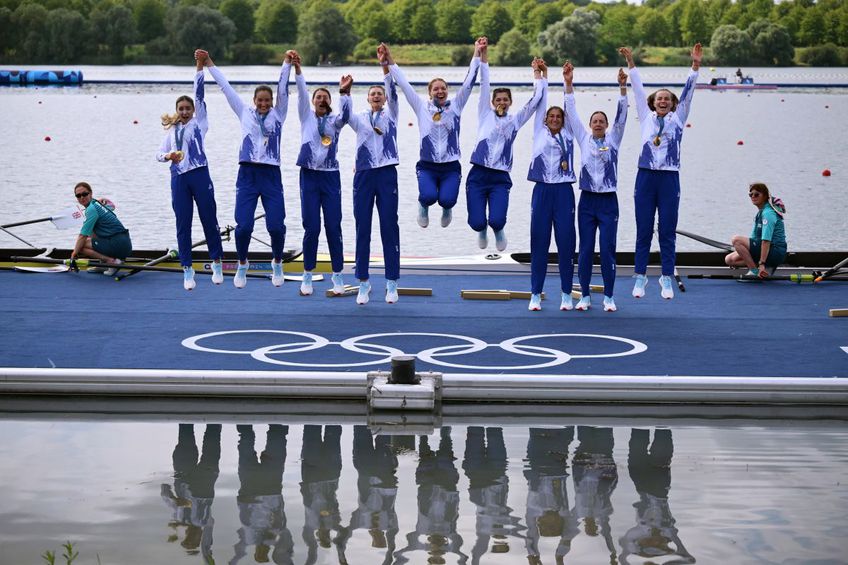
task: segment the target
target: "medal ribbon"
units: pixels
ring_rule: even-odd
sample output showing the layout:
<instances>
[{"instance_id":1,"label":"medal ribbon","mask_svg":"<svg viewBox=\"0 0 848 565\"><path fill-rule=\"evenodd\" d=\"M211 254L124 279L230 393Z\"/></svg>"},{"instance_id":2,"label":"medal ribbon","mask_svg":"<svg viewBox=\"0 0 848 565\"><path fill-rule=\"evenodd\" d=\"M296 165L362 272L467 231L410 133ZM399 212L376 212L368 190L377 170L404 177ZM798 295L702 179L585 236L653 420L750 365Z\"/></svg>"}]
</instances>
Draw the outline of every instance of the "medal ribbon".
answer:
<instances>
[{"instance_id":1,"label":"medal ribbon","mask_svg":"<svg viewBox=\"0 0 848 565\"><path fill-rule=\"evenodd\" d=\"M557 142L561 150L562 154L562 160L565 161L567 160L567 156L566 147L561 133L558 133L553 136Z\"/></svg>"},{"instance_id":2,"label":"medal ribbon","mask_svg":"<svg viewBox=\"0 0 848 565\"><path fill-rule=\"evenodd\" d=\"M323 138L325 135L325 129L326 123L329 117L328 115L326 115L317 117L319 135Z\"/></svg>"},{"instance_id":3,"label":"medal ribbon","mask_svg":"<svg viewBox=\"0 0 848 565\"><path fill-rule=\"evenodd\" d=\"M662 116L657 116L657 118L659 125L658 131L655 137L659 137L661 136L664 129L664 117Z\"/></svg>"},{"instance_id":4,"label":"medal ribbon","mask_svg":"<svg viewBox=\"0 0 848 565\"><path fill-rule=\"evenodd\" d=\"M380 110L376 112L370 112L369 117L372 128L375 128L379 122L379 116L382 114L382 110Z\"/></svg>"},{"instance_id":5,"label":"medal ribbon","mask_svg":"<svg viewBox=\"0 0 848 565\"><path fill-rule=\"evenodd\" d=\"M433 102L437 109L438 114L443 114L449 107L451 103L450 101L447 101L444 106L440 106L434 99Z\"/></svg>"},{"instance_id":6,"label":"medal ribbon","mask_svg":"<svg viewBox=\"0 0 848 565\"><path fill-rule=\"evenodd\" d=\"M175 137L177 148L177 150L181 151L183 146L184 136L186 127L179 124L176 124Z\"/></svg>"},{"instance_id":7,"label":"medal ribbon","mask_svg":"<svg viewBox=\"0 0 848 565\"><path fill-rule=\"evenodd\" d=\"M267 116L267 114L259 114L257 111L256 118L263 136L266 140L269 136L264 123Z\"/></svg>"}]
</instances>

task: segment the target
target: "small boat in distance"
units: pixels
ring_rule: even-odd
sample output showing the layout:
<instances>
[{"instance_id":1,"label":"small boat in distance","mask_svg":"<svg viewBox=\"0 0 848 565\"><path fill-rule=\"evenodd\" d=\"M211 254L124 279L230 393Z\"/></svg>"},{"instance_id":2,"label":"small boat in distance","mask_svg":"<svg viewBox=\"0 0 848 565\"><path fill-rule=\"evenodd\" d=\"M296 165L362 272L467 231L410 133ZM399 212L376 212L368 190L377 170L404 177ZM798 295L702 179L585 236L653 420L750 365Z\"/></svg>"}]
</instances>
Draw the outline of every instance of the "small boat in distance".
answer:
<instances>
[{"instance_id":1,"label":"small boat in distance","mask_svg":"<svg viewBox=\"0 0 848 565\"><path fill-rule=\"evenodd\" d=\"M737 82L728 82L727 78L723 77L715 77L711 79L709 84L702 83L696 84L696 89L719 90L775 90L779 87L775 84L755 84L752 76L744 76Z\"/></svg>"}]
</instances>

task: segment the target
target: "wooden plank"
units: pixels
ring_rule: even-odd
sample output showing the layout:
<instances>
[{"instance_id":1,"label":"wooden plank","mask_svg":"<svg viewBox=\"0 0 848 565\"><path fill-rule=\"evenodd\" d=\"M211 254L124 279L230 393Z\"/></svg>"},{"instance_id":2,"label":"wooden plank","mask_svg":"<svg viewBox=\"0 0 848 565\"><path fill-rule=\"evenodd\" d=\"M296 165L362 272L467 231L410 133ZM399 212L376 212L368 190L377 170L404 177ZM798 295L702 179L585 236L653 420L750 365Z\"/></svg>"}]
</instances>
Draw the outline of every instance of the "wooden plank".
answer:
<instances>
[{"instance_id":1,"label":"wooden plank","mask_svg":"<svg viewBox=\"0 0 848 565\"><path fill-rule=\"evenodd\" d=\"M474 300L510 300L510 294L508 291L488 290L461 290L461 296L463 299Z\"/></svg>"},{"instance_id":2,"label":"wooden plank","mask_svg":"<svg viewBox=\"0 0 848 565\"><path fill-rule=\"evenodd\" d=\"M433 292L431 288L424 288L402 287L397 287L398 295L405 296L432 296Z\"/></svg>"},{"instance_id":3,"label":"wooden plank","mask_svg":"<svg viewBox=\"0 0 848 565\"><path fill-rule=\"evenodd\" d=\"M512 291L504 289L476 289L472 290L463 290L460 294L467 292L496 293L506 293L509 297L509 299L517 299L530 300L532 292L528 291ZM546 297L544 292L540 294L543 301Z\"/></svg>"},{"instance_id":4,"label":"wooden plank","mask_svg":"<svg viewBox=\"0 0 848 565\"><path fill-rule=\"evenodd\" d=\"M571 293L572 298L576 300L578 300L582 298L582 294L580 291L574 290Z\"/></svg>"},{"instance_id":5,"label":"wooden plank","mask_svg":"<svg viewBox=\"0 0 848 565\"><path fill-rule=\"evenodd\" d=\"M832 317L848 317L848 308L835 308L829 310L829 316Z\"/></svg>"},{"instance_id":6,"label":"wooden plank","mask_svg":"<svg viewBox=\"0 0 848 565\"><path fill-rule=\"evenodd\" d=\"M604 286L602 285L590 285L590 292L601 292L601 294L604 290ZM573 290L575 290L580 291L581 287L578 283L573 285Z\"/></svg>"},{"instance_id":7,"label":"wooden plank","mask_svg":"<svg viewBox=\"0 0 848 565\"><path fill-rule=\"evenodd\" d=\"M337 294L333 293L332 289L327 289L325 293L325 297L336 298L350 296L354 295L358 293L359 285L345 285L343 294Z\"/></svg>"}]
</instances>

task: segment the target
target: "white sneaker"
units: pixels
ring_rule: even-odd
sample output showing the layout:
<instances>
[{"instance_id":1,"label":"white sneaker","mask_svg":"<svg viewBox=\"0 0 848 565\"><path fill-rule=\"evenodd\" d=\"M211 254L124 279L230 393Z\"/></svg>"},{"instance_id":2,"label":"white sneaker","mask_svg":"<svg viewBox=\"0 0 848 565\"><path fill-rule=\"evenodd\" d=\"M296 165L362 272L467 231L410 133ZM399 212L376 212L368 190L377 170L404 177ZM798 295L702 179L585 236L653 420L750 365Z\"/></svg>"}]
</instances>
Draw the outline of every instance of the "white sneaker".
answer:
<instances>
[{"instance_id":1,"label":"white sneaker","mask_svg":"<svg viewBox=\"0 0 848 565\"><path fill-rule=\"evenodd\" d=\"M575 307L576 310L581 311L585 311L591 308L591 298L588 294L580 297L580 299Z\"/></svg>"},{"instance_id":2,"label":"white sneaker","mask_svg":"<svg viewBox=\"0 0 848 565\"><path fill-rule=\"evenodd\" d=\"M574 307L572 297L570 292L561 292L561 300L560 311L571 311Z\"/></svg>"},{"instance_id":3,"label":"white sneaker","mask_svg":"<svg viewBox=\"0 0 848 565\"><path fill-rule=\"evenodd\" d=\"M104 271L103 274L110 277L116 275L119 270L118 266L122 264L122 261L119 259L115 259L115 261L110 264L115 265L117 266L115 267L109 268Z\"/></svg>"},{"instance_id":4,"label":"white sneaker","mask_svg":"<svg viewBox=\"0 0 848 565\"><path fill-rule=\"evenodd\" d=\"M503 229L495 231L496 247L498 251L504 251L507 246L507 238Z\"/></svg>"},{"instance_id":5,"label":"white sneaker","mask_svg":"<svg viewBox=\"0 0 848 565\"><path fill-rule=\"evenodd\" d=\"M444 228L449 226L452 220L452 208L443 208L441 218L441 226Z\"/></svg>"},{"instance_id":6,"label":"white sneaker","mask_svg":"<svg viewBox=\"0 0 848 565\"><path fill-rule=\"evenodd\" d=\"M272 279L271 277L272 284L276 287L281 287L284 283L284 275L282 261L278 262L272 260Z\"/></svg>"},{"instance_id":7,"label":"white sneaker","mask_svg":"<svg viewBox=\"0 0 848 565\"><path fill-rule=\"evenodd\" d=\"M613 297L604 296L603 303L603 307L605 312L614 312L618 310L615 303Z\"/></svg>"},{"instance_id":8,"label":"white sneaker","mask_svg":"<svg viewBox=\"0 0 848 565\"><path fill-rule=\"evenodd\" d=\"M219 285L223 283L224 277L223 278L222 263L220 262L212 262L212 284Z\"/></svg>"},{"instance_id":9,"label":"white sneaker","mask_svg":"<svg viewBox=\"0 0 848 565\"><path fill-rule=\"evenodd\" d=\"M661 294L662 298L667 299L672 299L674 296L674 294L671 276L662 275L659 280L659 283L661 287Z\"/></svg>"},{"instance_id":10,"label":"white sneaker","mask_svg":"<svg viewBox=\"0 0 848 565\"><path fill-rule=\"evenodd\" d=\"M529 301L528 310L533 311L541 311L541 294L531 294L530 303Z\"/></svg>"},{"instance_id":11,"label":"white sneaker","mask_svg":"<svg viewBox=\"0 0 848 565\"><path fill-rule=\"evenodd\" d=\"M369 297L371 290L371 285L369 281L361 281L360 284L357 296L356 301L358 305L366 305L369 301Z\"/></svg>"},{"instance_id":12,"label":"white sneaker","mask_svg":"<svg viewBox=\"0 0 848 565\"><path fill-rule=\"evenodd\" d=\"M647 276L643 274L635 274L635 281L632 293L633 298L640 298L644 297L645 293L645 288L647 284L648 280Z\"/></svg>"},{"instance_id":13,"label":"white sneaker","mask_svg":"<svg viewBox=\"0 0 848 565\"><path fill-rule=\"evenodd\" d=\"M195 278L195 273L193 267L184 267L184 290L190 291L194 289L196 285Z\"/></svg>"},{"instance_id":14,"label":"white sneaker","mask_svg":"<svg viewBox=\"0 0 848 565\"><path fill-rule=\"evenodd\" d=\"M333 286L332 290L333 294L338 295L344 295L345 289L342 273L333 273L331 279Z\"/></svg>"},{"instance_id":15,"label":"white sneaker","mask_svg":"<svg viewBox=\"0 0 848 565\"><path fill-rule=\"evenodd\" d=\"M313 294L313 290L312 279L313 277L311 272L304 271L300 288L300 296L308 296Z\"/></svg>"},{"instance_id":16,"label":"white sneaker","mask_svg":"<svg viewBox=\"0 0 848 565\"><path fill-rule=\"evenodd\" d=\"M240 289L246 287L247 279L246 275L249 267L249 261L247 261L243 264L239 263L237 269L236 273L233 280L235 287Z\"/></svg>"},{"instance_id":17,"label":"white sneaker","mask_svg":"<svg viewBox=\"0 0 848 565\"><path fill-rule=\"evenodd\" d=\"M417 222L420 227L425 228L429 225L429 218L428 207L424 206L419 201L419 210L417 218Z\"/></svg>"},{"instance_id":18,"label":"white sneaker","mask_svg":"<svg viewBox=\"0 0 848 565\"><path fill-rule=\"evenodd\" d=\"M488 246L488 235L487 237L488 228L484 228L484 229L478 232L478 237L477 241L479 249L486 249Z\"/></svg>"},{"instance_id":19,"label":"white sneaker","mask_svg":"<svg viewBox=\"0 0 848 565\"><path fill-rule=\"evenodd\" d=\"M386 287L386 292L385 301L390 304L397 302L398 301L397 280L387 280Z\"/></svg>"}]
</instances>

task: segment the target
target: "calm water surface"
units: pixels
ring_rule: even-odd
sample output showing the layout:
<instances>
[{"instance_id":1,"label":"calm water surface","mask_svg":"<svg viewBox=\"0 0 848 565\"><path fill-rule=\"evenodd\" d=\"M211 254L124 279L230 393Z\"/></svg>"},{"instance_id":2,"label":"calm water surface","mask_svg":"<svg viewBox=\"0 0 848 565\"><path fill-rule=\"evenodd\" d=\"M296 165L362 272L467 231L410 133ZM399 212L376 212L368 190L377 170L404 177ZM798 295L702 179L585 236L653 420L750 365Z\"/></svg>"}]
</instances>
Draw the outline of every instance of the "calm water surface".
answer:
<instances>
[{"instance_id":1,"label":"calm water surface","mask_svg":"<svg viewBox=\"0 0 848 565\"><path fill-rule=\"evenodd\" d=\"M668 427L583 425L559 419L528 425L512 419L509 426L453 425L422 435L373 436L365 425L318 425L288 422L237 424L36 420L0 420L0 501L0 563L22 565L41 563L40 554L70 539L78 545L79 564L222 563L576 563L835 564L848 562L848 434L842 421L784 423L751 420L734 426L705 421L667 422Z\"/></svg>"},{"instance_id":2,"label":"calm water surface","mask_svg":"<svg viewBox=\"0 0 848 565\"><path fill-rule=\"evenodd\" d=\"M697 91L684 140L680 228L725 241L734 233L749 233L754 211L747 198L747 184L756 180L765 182L788 204L787 231L790 248L809 250L845 249L846 241L841 229L848 210L844 189L848 151L842 141L848 112L848 89L784 89L752 93ZM189 85L143 86L88 85L81 88L0 88L0 163L3 169L1 223L51 216L72 203L71 190L75 180L89 180L98 195L111 197L117 204L119 217L129 226L136 247L166 247L175 241L168 168L153 158L164 135L158 121L160 114L172 111L176 96L190 91ZM479 254L474 233L467 227L464 194L460 198L451 227L421 229L416 225L417 187L414 168L418 153L418 131L412 111L401 96L399 184L402 253L410 257ZM232 224L239 130L237 121L215 83L207 78L210 130L206 142L221 224ZM511 251L529 251L529 214L532 185L526 180L532 132L529 126L520 131L516 144L508 230ZM299 247L302 235L297 168L294 164L300 138L294 87L284 131L283 168L288 230L287 247ZM619 249L632 249L635 236L632 195L638 152L638 124L631 97L631 109L620 159L620 208ZM848 84L848 69L745 69L763 82ZM88 79L125 79L192 80L192 69L172 67L86 67ZM355 134L347 128L342 134L340 155L343 189L343 227L347 252L353 253L354 230L351 193ZM334 82L341 73L352 72L360 87L353 90L355 110L365 109L365 86L381 79L377 67L304 69L307 80ZM614 113L617 88L578 88L578 110L585 121L593 109ZM38 245L69 246L74 234L41 224L14 229L16 234ZM468 159L476 137L476 88L464 112L461 140L463 172L469 171ZM225 69L231 80L274 81L278 71L271 67L234 67ZM410 79L423 81L437 75L461 82L463 68L410 68ZM645 82L683 82L687 69L645 69ZM616 69L578 69L577 81L613 81ZM493 81L530 81L528 69L495 68ZM529 87L514 89L515 106L530 99ZM712 76L732 74L732 69L702 70L702 83ZM549 103L562 104L560 87L551 86ZM22 244L0 232L0 246L13 247ZM679 249L704 249L701 244L680 239ZM236 88L246 99L252 95L252 85ZM193 239L204 238L196 220ZM834 172L830 178L820 175L825 168ZM258 226L256 236L265 237L264 227Z\"/></svg>"}]
</instances>

